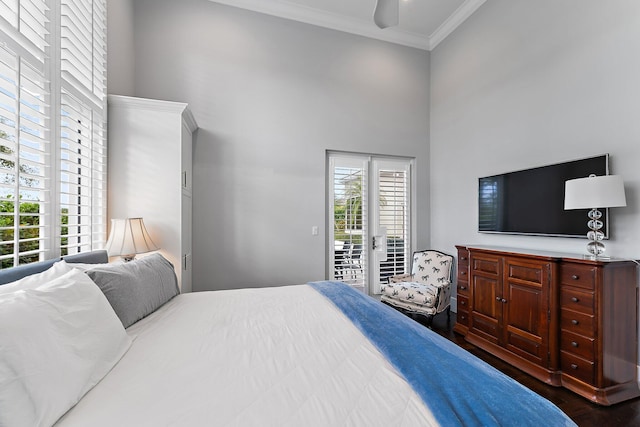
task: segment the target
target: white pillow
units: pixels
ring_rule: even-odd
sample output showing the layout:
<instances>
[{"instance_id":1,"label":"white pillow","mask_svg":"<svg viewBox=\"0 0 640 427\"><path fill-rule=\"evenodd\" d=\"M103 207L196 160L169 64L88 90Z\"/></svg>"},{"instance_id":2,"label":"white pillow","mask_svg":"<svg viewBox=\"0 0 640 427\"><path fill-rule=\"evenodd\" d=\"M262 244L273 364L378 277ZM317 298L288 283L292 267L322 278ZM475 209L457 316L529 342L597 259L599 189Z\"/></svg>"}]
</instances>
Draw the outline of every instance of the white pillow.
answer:
<instances>
[{"instance_id":1,"label":"white pillow","mask_svg":"<svg viewBox=\"0 0 640 427\"><path fill-rule=\"evenodd\" d=\"M101 290L80 270L73 269L66 274L37 288L0 294L0 426L49 426L80 400L82 396L103 378L122 357L131 344L131 340Z\"/></svg>"},{"instance_id":2,"label":"white pillow","mask_svg":"<svg viewBox=\"0 0 640 427\"><path fill-rule=\"evenodd\" d=\"M27 276L22 279L2 285L0 285L0 294L12 292L21 289L32 289L58 278L71 271L72 267L64 261L58 261L45 271Z\"/></svg>"}]
</instances>

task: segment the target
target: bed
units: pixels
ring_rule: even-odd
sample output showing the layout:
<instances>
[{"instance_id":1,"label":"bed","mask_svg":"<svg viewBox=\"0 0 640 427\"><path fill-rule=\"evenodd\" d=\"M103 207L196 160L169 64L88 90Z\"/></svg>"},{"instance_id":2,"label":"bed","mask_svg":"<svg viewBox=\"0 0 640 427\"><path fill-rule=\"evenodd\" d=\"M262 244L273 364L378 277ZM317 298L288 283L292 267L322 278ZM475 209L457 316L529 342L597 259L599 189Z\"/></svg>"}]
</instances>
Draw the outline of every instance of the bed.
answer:
<instances>
[{"instance_id":1,"label":"bed","mask_svg":"<svg viewBox=\"0 0 640 427\"><path fill-rule=\"evenodd\" d=\"M15 304L30 307L23 323L41 321L40 311L52 310L47 325L21 331L17 339L8 327L0 330L0 425L9 427L26 425L89 426L439 426L576 425L557 407L445 339L393 309L339 282L315 282L303 285L179 294L166 262L159 254L121 265L104 264L107 254L95 253L82 257L25 267L19 276L47 283L8 284L0 287L0 316L13 310L12 319L23 314L12 309ZM66 319L63 325L40 338L28 336L57 323L57 317ZM80 299L95 301L85 319L78 308ZM65 342L75 357L88 349L79 363L69 363ZM50 340L55 335L55 344L45 343L42 354L34 347L40 340ZM0 272L0 283L7 283L6 272ZM57 293L67 294L58 307ZM152 304L134 304L141 297ZM79 334L78 327L84 329L98 332ZM54 268L62 275L51 279ZM67 334L65 328L76 328Z\"/></svg>"}]
</instances>

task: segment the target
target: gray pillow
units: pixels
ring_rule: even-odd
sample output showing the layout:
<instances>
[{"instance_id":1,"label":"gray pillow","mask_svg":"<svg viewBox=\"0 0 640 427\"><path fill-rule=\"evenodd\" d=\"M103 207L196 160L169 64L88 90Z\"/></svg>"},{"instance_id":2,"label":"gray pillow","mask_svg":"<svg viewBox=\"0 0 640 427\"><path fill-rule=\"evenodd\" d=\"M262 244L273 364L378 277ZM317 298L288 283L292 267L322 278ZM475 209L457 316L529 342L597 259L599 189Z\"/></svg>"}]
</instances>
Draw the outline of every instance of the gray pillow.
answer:
<instances>
[{"instance_id":1,"label":"gray pillow","mask_svg":"<svg viewBox=\"0 0 640 427\"><path fill-rule=\"evenodd\" d=\"M87 275L98 285L106 297L125 328L152 313L179 293L176 275L172 264L159 253L151 255L125 263L103 265L86 271Z\"/></svg>"}]
</instances>

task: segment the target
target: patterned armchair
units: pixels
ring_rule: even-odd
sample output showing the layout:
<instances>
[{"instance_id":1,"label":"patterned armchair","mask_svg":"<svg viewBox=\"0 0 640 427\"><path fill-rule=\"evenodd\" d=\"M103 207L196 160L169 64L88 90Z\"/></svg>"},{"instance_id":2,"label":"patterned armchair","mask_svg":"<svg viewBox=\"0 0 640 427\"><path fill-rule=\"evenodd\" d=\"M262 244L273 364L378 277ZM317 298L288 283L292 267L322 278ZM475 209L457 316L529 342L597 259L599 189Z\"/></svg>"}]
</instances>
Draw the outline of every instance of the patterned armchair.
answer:
<instances>
[{"instance_id":1,"label":"patterned armchair","mask_svg":"<svg viewBox=\"0 0 640 427\"><path fill-rule=\"evenodd\" d=\"M382 285L381 290L382 294L381 301L411 313L416 313L427 316L429 327L435 315L446 310L449 316L452 275L453 256L434 250L427 250L414 252L411 274L390 277L390 283Z\"/></svg>"}]
</instances>

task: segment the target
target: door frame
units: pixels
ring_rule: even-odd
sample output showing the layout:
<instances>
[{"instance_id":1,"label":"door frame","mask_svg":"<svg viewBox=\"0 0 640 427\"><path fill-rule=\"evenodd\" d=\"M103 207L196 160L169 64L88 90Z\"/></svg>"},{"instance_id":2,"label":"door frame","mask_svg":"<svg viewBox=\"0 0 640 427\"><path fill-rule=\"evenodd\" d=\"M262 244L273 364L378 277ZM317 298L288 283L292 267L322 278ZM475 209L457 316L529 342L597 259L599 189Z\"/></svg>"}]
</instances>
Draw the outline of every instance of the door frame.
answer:
<instances>
[{"instance_id":1,"label":"door frame","mask_svg":"<svg viewBox=\"0 0 640 427\"><path fill-rule=\"evenodd\" d=\"M325 180L325 280L332 280L334 271L331 257L330 245L334 245L333 234L333 222L331 209L332 203L329 189L333 186L331 170L331 158L340 157L360 159L367 159L367 182L370 184L377 181L374 176L373 160L403 161L409 163L409 209L408 216L410 225L408 232L410 241L405 258L405 271L410 272L412 255L415 250L417 235L417 226L415 222L417 215L416 211L417 201L417 187L416 158L414 157L332 150L326 150ZM368 257L368 263L365 282L365 293L369 295L380 294L374 291L372 284L374 268L373 257ZM367 243L367 251L373 252L371 248L371 238L377 230L373 223L373 215L369 214L370 218L366 237ZM369 202L367 208L370 213L375 204L372 197L368 197ZM368 189L370 195L372 190Z\"/></svg>"}]
</instances>

